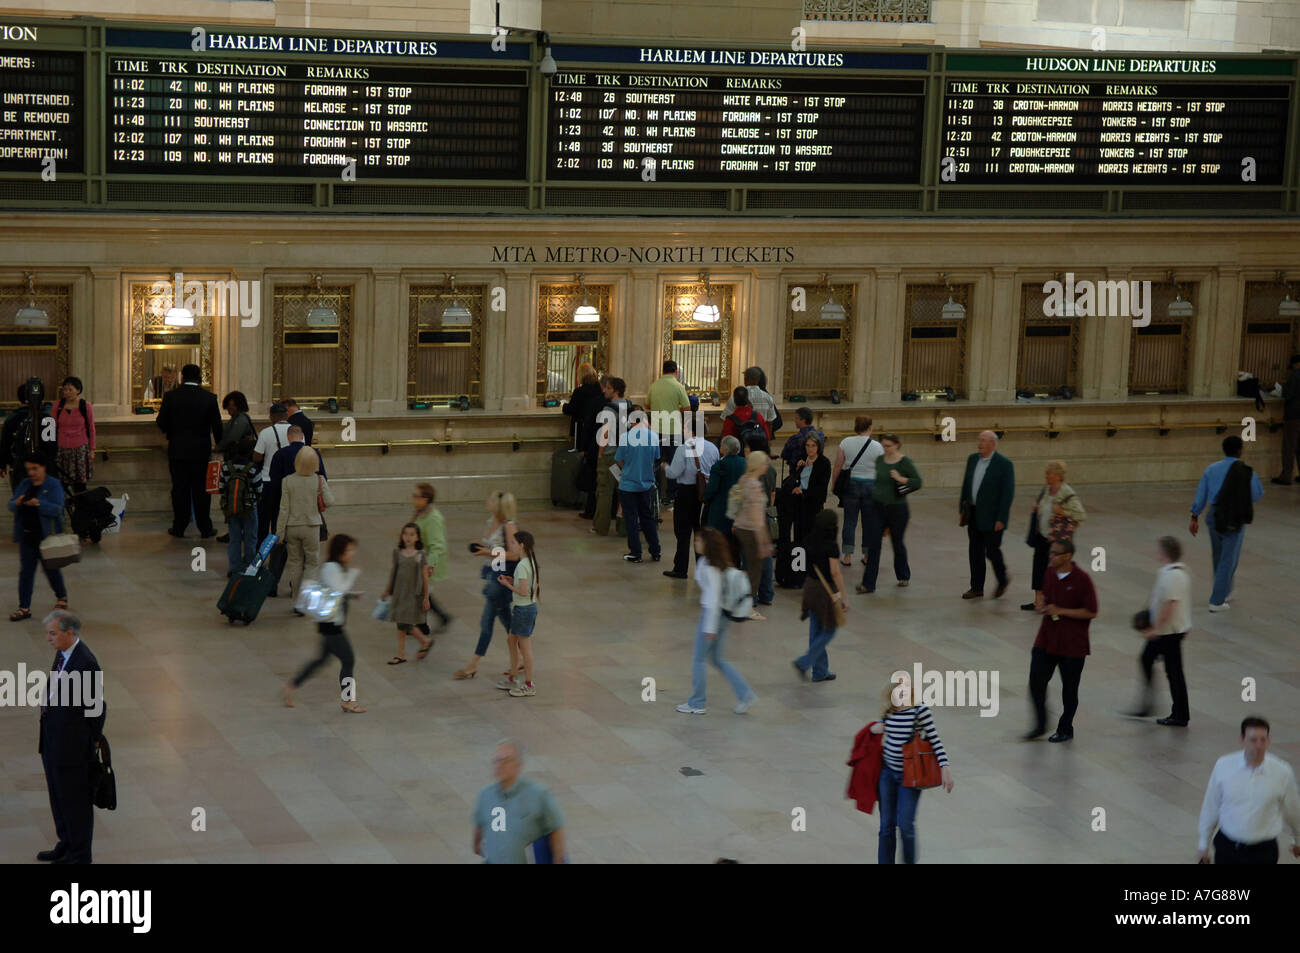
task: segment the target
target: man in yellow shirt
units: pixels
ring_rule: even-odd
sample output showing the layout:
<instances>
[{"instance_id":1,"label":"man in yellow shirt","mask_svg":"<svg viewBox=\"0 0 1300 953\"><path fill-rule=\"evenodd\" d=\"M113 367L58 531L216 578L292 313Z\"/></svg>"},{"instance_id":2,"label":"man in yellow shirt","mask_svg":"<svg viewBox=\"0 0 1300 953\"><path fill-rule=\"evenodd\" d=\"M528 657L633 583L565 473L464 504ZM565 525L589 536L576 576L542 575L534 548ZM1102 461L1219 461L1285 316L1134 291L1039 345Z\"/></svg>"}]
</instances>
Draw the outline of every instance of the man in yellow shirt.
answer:
<instances>
[{"instance_id":1,"label":"man in yellow shirt","mask_svg":"<svg viewBox=\"0 0 1300 953\"><path fill-rule=\"evenodd\" d=\"M682 441L682 413L690 411L690 402L685 388L681 383L677 363L668 359L663 365L663 375L650 386L648 393L648 403L651 416L651 429L658 433L661 446L660 461L672 460L673 448ZM667 497L663 465L659 466L657 480L663 505L669 505L670 501Z\"/></svg>"}]
</instances>

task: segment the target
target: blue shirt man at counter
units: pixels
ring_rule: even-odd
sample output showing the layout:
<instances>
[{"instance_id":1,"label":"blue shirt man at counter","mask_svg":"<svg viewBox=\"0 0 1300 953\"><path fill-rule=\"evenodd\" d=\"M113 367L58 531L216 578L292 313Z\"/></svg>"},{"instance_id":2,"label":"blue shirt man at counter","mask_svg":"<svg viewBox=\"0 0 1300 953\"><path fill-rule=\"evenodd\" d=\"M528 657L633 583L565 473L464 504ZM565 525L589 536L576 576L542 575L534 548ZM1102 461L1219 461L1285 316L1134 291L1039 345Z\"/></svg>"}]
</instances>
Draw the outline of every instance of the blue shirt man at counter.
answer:
<instances>
[{"instance_id":1,"label":"blue shirt man at counter","mask_svg":"<svg viewBox=\"0 0 1300 953\"><path fill-rule=\"evenodd\" d=\"M493 762L495 782L480 791L472 817L474 851L490 864L528 864L527 848L534 844L538 862L564 862L564 819L552 792L542 784L521 776L523 753L517 742L505 740L496 746Z\"/></svg>"},{"instance_id":2,"label":"blue shirt man at counter","mask_svg":"<svg viewBox=\"0 0 1300 953\"><path fill-rule=\"evenodd\" d=\"M1263 490L1259 477L1243 464L1244 469L1234 481L1228 482L1229 472L1240 460L1244 445L1240 436L1230 435L1221 442L1225 457L1208 466L1200 479L1191 511L1190 533L1197 536L1200 514L1209 506L1207 521L1211 539L1214 582L1209 608L1211 612L1228 611L1233 581L1244 540L1244 526L1251 518L1250 505L1262 498ZM1246 498L1245 472L1249 472L1249 502ZM1219 523L1226 521L1229 525L1227 532L1221 532Z\"/></svg>"},{"instance_id":3,"label":"blue shirt man at counter","mask_svg":"<svg viewBox=\"0 0 1300 953\"><path fill-rule=\"evenodd\" d=\"M642 563L641 532L645 534L653 561L657 562L662 558L656 520L653 511L653 497L655 482L654 467L661 454L658 436L649 428L646 414L638 407L634 407L628 419L631 424L615 454L615 460L620 467L619 491L626 528L629 550L623 557L627 562Z\"/></svg>"}]
</instances>

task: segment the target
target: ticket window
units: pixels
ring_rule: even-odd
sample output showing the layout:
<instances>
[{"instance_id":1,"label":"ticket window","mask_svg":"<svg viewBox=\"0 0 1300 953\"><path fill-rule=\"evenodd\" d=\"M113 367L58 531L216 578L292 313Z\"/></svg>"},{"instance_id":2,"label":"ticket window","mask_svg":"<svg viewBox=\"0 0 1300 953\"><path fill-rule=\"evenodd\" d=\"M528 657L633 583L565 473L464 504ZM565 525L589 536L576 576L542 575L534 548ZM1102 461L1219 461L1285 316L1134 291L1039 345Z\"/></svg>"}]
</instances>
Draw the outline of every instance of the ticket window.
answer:
<instances>
[{"instance_id":1,"label":"ticket window","mask_svg":"<svg viewBox=\"0 0 1300 953\"><path fill-rule=\"evenodd\" d=\"M33 281L0 284L0 409L9 410L18 407L17 388L34 376L44 381L47 400L57 401L59 384L68 373L71 286L38 284Z\"/></svg>"},{"instance_id":2,"label":"ticket window","mask_svg":"<svg viewBox=\"0 0 1300 953\"><path fill-rule=\"evenodd\" d=\"M1142 327L1133 327L1131 332L1130 375L1129 390L1131 395L1184 394L1188 387L1188 367L1191 335L1197 298L1197 284L1152 283L1150 299L1150 323ZM1170 306L1179 296L1193 305L1193 315L1170 315Z\"/></svg>"},{"instance_id":3,"label":"ticket window","mask_svg":"<svg viewBox=\"0 0 1300 953\"><path fill-rule=\"evenodd\" d=\"M1280 282L1247 282L1245 288L1241 358L1238 368L1256 376L1265 390L1271 389L1276 382L1285 382L1289 371L1289 357L1300 351L1300 285L1287 286Z\"/></svg>"},{"instance_id":4,"label":"ticket window","mask_svg":"<svg viewBox=\"0 0 1300 953\"><path fill-rule=\"evenodd\" d=\"M481 381L483 320L487 285L445 284L412 285L409 295L408 403L444 403L466 396L473 407L482 407Z\"/></svg>"},{"instance_id":5,"label":"ticket window","mask_svg":"<svg viewBox=\"0 0 1300 953\"><path fill-rule=\"evenodd\" d=\"M674 360L678 366L682 383L689 394L718 393L724 403L731 390L731 368L732 332L735 314L735 286L700 282L686 284L670 284L665 287L664 336L664 360ZM703 321L698 316L704 308L710 317L716 307L717 321Z\"/></svg>"},{"instance_id":6,"label":"ticket window","mask_svg":"<svg viewBox=\"0 0 1300 953\"><path fill-rule=\"evenodd\" d=\"M1080 341L1080 319L1075 317L1045 315L1043 309L1048 296L1039 283L1022 286L1020 333L1016 391L1040 396L1059 396L1067 386L1076 392Z\"/></svg>"},{"instance_id":7,"label":"ticket window","mask_svg":"<svg viewBox=\"0 0 1300 953\"><path fill-rule=\"evenodd\" d=\"M786 347L782 394L814 399L829 399L832 389L846 396L850 390L851 339L856 311L856 286L851 284L818 287L808 284L792 284L787 288ZM793 288L804 288L804 309L796 312Z\"/></svg>"},{"instance_id":8,"label":"ticket window","mask_svg":"<svg viewBox=\"0 0 1300 953\"><path fill-rule=\"evenodd\" d=\"M334 398L344 409L351 406L350 377L351 373L354 295L352 287L314 281L310 284L277 286L273 296L274 344L272 380L274 397L291 396L301 404L321 405Z\"/></svg>"},{"instance_id":9,"label":"ticket window","mask_svg":"<svg viewBox=\"0 0 1300 953\"><path fill-rule=\"evenodd\" d=\"M904 393L913 393L919 396L937 396L950 387L958 397L966 397L966 373L969 312L972 285L941 285L909 285L906 292L904 353L902 380Z\"/></svg>"},{"instance_id":10,"label":"ticket window","mask_svg":"<svg viewBox=\"0 0 1300 953\"><path fill-rule=\"evenodd\" d=\"M590 363L600 376L608 372L609 329L614 286L576 282L561 284L543 284L538 287L538 339L536 392L539 403L549 400L568 400L578 383L577 370L583 363Z\"/></svg>"},{"instance_id":11,"label":"ticket window","mask_svg":"<svg viewBox=\"0 0 1300 953\"><path fill-rule=\"evenodd\" d=\"M130 330L132 350L132 405L137 408L160 408L164 394L180 386L183 366L193 364L200 368L201 386L211 390L213 383L213 321L221 317L222 297L216 286L223 282L187 277L179 289L171 275L155 279L128 282Z\"/></svg>"}]
</instances>

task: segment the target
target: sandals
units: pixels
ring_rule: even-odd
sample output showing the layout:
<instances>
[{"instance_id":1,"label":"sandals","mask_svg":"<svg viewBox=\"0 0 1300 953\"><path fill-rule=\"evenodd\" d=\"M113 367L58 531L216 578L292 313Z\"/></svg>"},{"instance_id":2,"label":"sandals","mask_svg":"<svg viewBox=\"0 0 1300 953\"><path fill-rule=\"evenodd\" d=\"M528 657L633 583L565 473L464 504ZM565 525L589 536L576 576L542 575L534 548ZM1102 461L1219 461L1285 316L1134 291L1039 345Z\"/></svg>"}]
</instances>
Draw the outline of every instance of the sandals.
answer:
<instances>
[{"instance_id":1,"label":"sandals","mask_svg":"<svg viewBox=\"0 0 1300 953\"><path fill-rule=\"evenodd\" d=\"M295 707L294 696L293 697L294 688L292 683L286 683L283 690L284 705L291 708Z\"/></svg>"},{"instance_id":2,"label":"sandals","mask_svg":"<svg viewBox=\"0 0 1300 953\"><path fill-rule=\"evenodd\" d=\"M9 618L11 622L21 621L32 617L32 612L28 609L24 609L20 608L12 613Z\"/></svg>"},{"instance_id":3,"label":"sandals","mask_svg":"<svg viewBox=\"0 0 1300 953\"><path fill-rule=\"evenodd\" d=\"M454 673L454 677L459 680L470 679L476 676L477 672L476 670L461 669Z\"/></svg>"},{"instance_id":4,"label":"sandals","mask_svg":"<svg viewBox=\"0 0 1300 953\"><path fill-rule=\"evenodd\" d=\"M422 646L417 653L417 659L424 660L434 645L434 640L430 639L427 645Z\"/></svg>"},{"instance_id":5,"label":"sandals","mask_svg":"<svg viewBox=\"0 0 1300 953\"><path fill-rule=\"evenodd\" d=\"M387 665L397 665L406 663L407 659L401 657L393 656L388 660Z\"/></svg>"}]
</instances>

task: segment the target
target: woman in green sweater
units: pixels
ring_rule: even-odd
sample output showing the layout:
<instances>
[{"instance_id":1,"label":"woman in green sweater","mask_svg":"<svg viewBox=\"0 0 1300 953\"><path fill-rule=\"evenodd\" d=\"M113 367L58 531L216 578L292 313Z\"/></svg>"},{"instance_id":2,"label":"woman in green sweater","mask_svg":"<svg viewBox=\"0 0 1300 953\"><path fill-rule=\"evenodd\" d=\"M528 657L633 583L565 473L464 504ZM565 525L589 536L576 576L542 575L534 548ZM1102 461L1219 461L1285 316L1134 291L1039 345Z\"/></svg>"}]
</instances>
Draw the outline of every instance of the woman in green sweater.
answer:
<instances>
[{"instance_id":1,"label":"woman in green sweater","mask_svg":"<svg viewBox=\"0 0 1300 953\"><path fill-rule=\"evenodd\" d=\"M416 486L413 496L414 513L411 520L419 529L426 560L425 576L433 581L445 580L449 574L448 553L443 515L433 506L435 498L435 490L431 483L421 483ZM439 633L445 629L453 618L436 602L431 586L428 595L431 610L440 618ZM426 636L431 633L427 622L416 627Z\"/></svg>"},{"instance_id":2,"label":"woman in green sweater","mask_svg":"<svg viewBox=\"0 0 1300 953\"><path fill-rule=\"evenodd\" d=\"M884 454L877 459L873 498L879 518L876 524L880 535L888 531L893 551L895 576L899 587L909 586L910 572L904 540L904 534L910 517L907 496L922 486L921 477L914 463L902 454L900 437L887 432L879 437ZM874 560L864 571L862 583L856 587L857 594L874 593L876 586L879 560ZM873 542L873 551L880 552L881 538L877 537Z\"/></svg>"}]
</instances>

